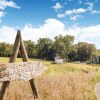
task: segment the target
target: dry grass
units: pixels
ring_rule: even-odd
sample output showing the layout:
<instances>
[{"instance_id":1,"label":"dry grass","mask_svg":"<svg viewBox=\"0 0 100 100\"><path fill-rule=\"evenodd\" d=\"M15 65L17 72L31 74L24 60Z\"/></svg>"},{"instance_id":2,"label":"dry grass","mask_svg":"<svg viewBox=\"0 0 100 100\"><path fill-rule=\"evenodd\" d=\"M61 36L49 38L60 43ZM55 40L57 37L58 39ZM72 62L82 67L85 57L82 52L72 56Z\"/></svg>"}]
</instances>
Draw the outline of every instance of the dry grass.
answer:
<instances>
[{"instance_id":1,"label":"dry grass","mask_svg":"<svg viewBox=\"0 0 100 100\"><path fill-rule=\"evenodd\" d=\"M100 72L98 67L94 66L87 65L83 64L65 63L60 65L58 64L51 64L51 62L47 61L43 61L43 63L47 66L48 70L42 75L37 78L36 79L36 83L40 98L42 99L40 100L97 100L93 90L93 86L96 81L100 81L100 76L99 74ZM30 87L29 82L17 81L12 81L10 85L8 91L6 100L34 100L33 97L32 92ZM20 58L19 61L21 61ZM96 77L97 76L99 77Z\"/></svg>"},{"instance_id":2,"label":"dry grass","mask_svg":"<svg viewBox=\"0 0 100 100\"><path fill-rule=\"evenodd\" d=\"M70 73L68 74L58 75L46 77L45 76L41 77L37 80L37 84L38 86L41 99L42 100L96 100L96 98L94 94L92 89L92 85L90 85L88 81L95 76L93 73L89 74L83 73Z\"/></svg>"},{"instance_id":3,"label":"dry grass","mask_svg":"<svg viewBox=\"0 0 100 100\"><path fill-rule=\"evenodd\" d=\"M72 73L56 75L46 76L43 75L37 78L36 79L37 86L40 98L42 99L40 100L97 100L93 92L93 88L91 83L90 85L89 81L91 81L91 79L94 79L96 73L91 73L87 74L82 72L81 73L77 72L79 73ZM6 100L34 100L33 97L30 86L28 82L21 82L15 81L11 83L9 89Z\"/></svg>"}]
</instances>

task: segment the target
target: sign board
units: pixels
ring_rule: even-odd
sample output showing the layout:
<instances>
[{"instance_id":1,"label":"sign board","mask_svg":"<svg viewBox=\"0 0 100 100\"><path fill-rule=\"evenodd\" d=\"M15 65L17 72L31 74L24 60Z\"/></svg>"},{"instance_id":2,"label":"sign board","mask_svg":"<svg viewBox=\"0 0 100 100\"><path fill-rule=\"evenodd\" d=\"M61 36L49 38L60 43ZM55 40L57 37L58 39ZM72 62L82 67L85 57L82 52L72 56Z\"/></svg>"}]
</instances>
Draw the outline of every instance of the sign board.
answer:
<instances>
[{"instance_id":1,"label":"sign board","mask_svg":"<svg viewBox=\"0 0 100 100\"><path fill-rule=\"evenodd\" d=\"M19 80L25 80L26 81L32 79L37 76L41 74L45 71L46 68L44 66L41 62L23 62L21 63L12 63L4 64L0 64L0 70L1 68L0 75L0 81L4 81Z\"/></svg>"}]
</instances>

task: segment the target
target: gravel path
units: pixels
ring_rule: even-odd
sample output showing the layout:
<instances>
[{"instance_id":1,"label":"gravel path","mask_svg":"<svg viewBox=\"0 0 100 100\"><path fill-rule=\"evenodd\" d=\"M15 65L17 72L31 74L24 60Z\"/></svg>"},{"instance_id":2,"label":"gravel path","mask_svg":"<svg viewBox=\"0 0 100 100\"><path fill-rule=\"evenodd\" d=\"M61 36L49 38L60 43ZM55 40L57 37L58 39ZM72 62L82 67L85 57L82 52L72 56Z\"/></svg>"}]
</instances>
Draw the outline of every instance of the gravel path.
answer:
<instances>
[{"instance_id":1,"label":"gravel path","mask_svg":"<svg viewBox=\"0 0 100 100\"><path fill-rule=\"evenodd\" d=\"M98 100L100 100L100 83L96 83L95 88L95 92Z\"/></svg>"}]
</instances>

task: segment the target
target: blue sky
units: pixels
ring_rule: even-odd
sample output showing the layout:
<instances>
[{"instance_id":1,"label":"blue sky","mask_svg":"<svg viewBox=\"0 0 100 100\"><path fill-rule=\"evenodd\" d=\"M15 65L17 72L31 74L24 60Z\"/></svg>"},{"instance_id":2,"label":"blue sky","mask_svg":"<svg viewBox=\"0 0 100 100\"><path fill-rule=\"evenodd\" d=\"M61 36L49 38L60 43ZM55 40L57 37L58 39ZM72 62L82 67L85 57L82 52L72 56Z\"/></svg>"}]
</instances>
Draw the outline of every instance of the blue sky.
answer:
<instances>
[{"instance_id":1,"label":"blue sky","mask_svg":"<svg viewBox=\"0 0 100 100\"><path fill-rule=\"evenodd\" d=\"M100 49L100 45L99 41L100 37L100 0L0 0L0 40L1 42L5 41L6 42L13 43L15 38L17 29L20 29L22 33L23 39L27 40L30 39L35 42L41 37L48 37L52 39L53 40L55 36L60 35L58 34L66 35L66 34L75 36L75 43L76 43L80 41L85 41L90 43L94 43L96 46L96 47Z\"/></svg>"}]
</instances>

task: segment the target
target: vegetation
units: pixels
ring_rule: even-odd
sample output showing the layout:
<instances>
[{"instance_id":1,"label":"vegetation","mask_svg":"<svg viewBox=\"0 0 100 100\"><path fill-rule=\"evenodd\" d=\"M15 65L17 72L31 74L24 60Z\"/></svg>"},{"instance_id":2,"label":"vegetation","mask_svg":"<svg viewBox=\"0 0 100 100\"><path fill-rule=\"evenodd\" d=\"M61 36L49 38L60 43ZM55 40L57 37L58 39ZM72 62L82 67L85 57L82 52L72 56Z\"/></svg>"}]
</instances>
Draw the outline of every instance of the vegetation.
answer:
<instances>
[{"instance_id":1,"label":"vegetation","mask_svg":"<svg viewBox=\"0 0 100 100\"><path fill-rule=\"evenodd\" d=\"M90 65L79 63L76 62L79 61L83 61L81 62L88 61L94 61L96 56L99 56L99 52L100 53L96 48L94 44L87 43L85 42L80 42L76 44L74 44L74 36L67 35L65 36L60 35L56 37L55 37L54 41L48 38L40 38L36 43L30 40L24 42L27 52L28 56L30 59L31 60L41 60L47 67L47 69L45 73L35 79L39 94L41 100L97 100L97 99L94 92L94 84L99 81L100 81L100 68L99 70L100 65ZM6 100L33 100L33 97L32 92L30 87L29 82L19 81L12 81L10 85ZM11 53L11 50L13 46L14 45L6 43L2 42L4 43L0 43L0 63L5 63L9 62L9 59L4 57L9 57ZM54 63L50 61L45 61L48 60L54 60L54 57L58 54L67 61L75 61L72 63L65 62L64 64L54 64ZM21 58L18 58L17 61L22 61ZM20 54L17 56L20 57Z\"/></svg>"},{"instance_id":2,"label":"vegetation","mask_svg":"<svg viewBox=\"0 0 100 100\"><path fill-rule=\"evenodd\" d=\"M96 66L84 64L72 63L57 64L53 64L52 62L44 60L40 60L47 66L47 71L42 75L38 77L35 79L39 94L41 100L97 100L97 99L94 92L94 86L96 82L100 81L100 68L99 70L100 65ZM12 82L11 82L7 96L6 100L33 100L33 97L29 83L30 82L18 81L14 81ZM2 59L4 60L2 61L8 62L8 58L4 58L0 58L0 63ZM17 61L21 61L20 57L19 59L18 57ZM29 59L32 60L39 60L37 59Z\"/></svg>"},{"instance_id":3,"label":"vegetation","mask_svg":"<svg viewBox=\"0 0 100 100\"><path fill-rule=\"evenodd\" d=\"M100 56L100 49L97 49L96 54L98 56Z\"/></svg>"},{"instance_id":4,"label":"vegetation","mask_svg":"<svg viewBox=\"0 0 100 100\"><path fill-rule=\"evenodd\" d=\"M70 54L69 55L71 56L68 56L72 58L73 56L73 60L84 61L88 61L89 60L94 61L96 56L96 48L94 44L89 44L85 42L79 42L79 43L74 45L72 50Z\"/></svg>"},{"instance_id":5,"label":"vegetation","mask_svg":"<svg viewBox=\"0 0 100 100\"><path fill-rule=\"evenodd\" d=\"M49 60L54 60L54 58L58 53L63 59L64 57L65 61L94 61L96 56L96 53L98 57L99 51L96 52L96 48L94 44L92 44L84 42L80 42L76 44L74 44L74 36L68 35L64 36L60 35L55 37L54 41L50 40L52 39L46 38L40 38L37 42L37 43L34 42L30 40L26 41L24 41L24 42L28 55L29 58L35 58ZM11 53L11 50L13 45L8 43L2 42L4 43L0 43L0 57L9 57ZM17 56L20 57L20 55Z\"/></svg>"}]
</instances>

